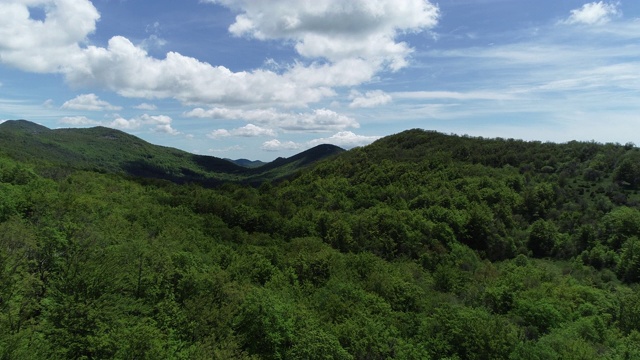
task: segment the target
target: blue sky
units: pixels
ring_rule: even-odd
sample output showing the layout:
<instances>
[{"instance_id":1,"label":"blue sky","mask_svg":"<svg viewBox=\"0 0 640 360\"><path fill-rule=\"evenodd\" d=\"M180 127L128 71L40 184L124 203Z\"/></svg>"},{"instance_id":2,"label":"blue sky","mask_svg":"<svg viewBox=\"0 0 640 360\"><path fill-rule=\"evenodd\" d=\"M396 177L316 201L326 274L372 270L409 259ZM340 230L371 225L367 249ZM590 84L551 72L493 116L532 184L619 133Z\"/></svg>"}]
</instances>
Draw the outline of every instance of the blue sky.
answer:
<instances>
[{"instance_id":1,"label":"blue sky","mask_svg":"<svg viewBox=\"0 0 640 360\"><path fill-rule=\"evenodd\" d=\"M640 1L509 0L443 0L437 3L424 0L199 0L1 0L0 5L0 120L28 119L52 128L106 126L123 130L151 142L196 153L221 157L272 160L277 157L287 157L321 143L332 143L345 148L365 145L380 137L413 128L479 136L562 142L576 140L640 144Z\"/></svg>"}]
</instances>

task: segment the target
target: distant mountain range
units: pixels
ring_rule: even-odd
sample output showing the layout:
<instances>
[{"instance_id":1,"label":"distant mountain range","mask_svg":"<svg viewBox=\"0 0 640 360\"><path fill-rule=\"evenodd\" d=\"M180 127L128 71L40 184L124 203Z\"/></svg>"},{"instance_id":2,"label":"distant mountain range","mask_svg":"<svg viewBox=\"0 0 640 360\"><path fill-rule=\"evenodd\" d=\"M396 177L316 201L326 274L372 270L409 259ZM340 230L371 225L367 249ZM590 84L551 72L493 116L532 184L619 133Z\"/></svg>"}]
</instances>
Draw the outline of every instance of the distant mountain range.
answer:
<instances>
[{"instance_id":1,"label":"distant mountain range","mask_svg":"<svg viewBox=\"0 0 640 360\"><path fill-rule=\"evenodd\" d=\"M236 160L226 158L223 160L226 160L236 164L237 165L244 167L251 168L256 168L267 164L269 162L264 162L256 160L255 161L246 159L234 159Z\"/></svg>"},{"instance_id":2,"label":"distant mountain range","mask_svg":"<svg viewBox=\"0 0 640 360\"><path fill-rule=\"evenodd\" d=\"M196 183L208 186L214 186L228 181L253 184L285 178L299 170L321 160L345 151L341 148L333 145L320 145L288 158L279 158L272 162L268 163L243 159L231 160L208 156L193 154L173 148L154 145L134 136L118 130L102 127L66 129L52 129L24 120L9 120L0 124L0 152L20 161L32 164L41 172L50 176L61 176L73 170L88 170L106 173L117 173L138 177L168 180L177 183Z\"/></svg>"}]
</instances>

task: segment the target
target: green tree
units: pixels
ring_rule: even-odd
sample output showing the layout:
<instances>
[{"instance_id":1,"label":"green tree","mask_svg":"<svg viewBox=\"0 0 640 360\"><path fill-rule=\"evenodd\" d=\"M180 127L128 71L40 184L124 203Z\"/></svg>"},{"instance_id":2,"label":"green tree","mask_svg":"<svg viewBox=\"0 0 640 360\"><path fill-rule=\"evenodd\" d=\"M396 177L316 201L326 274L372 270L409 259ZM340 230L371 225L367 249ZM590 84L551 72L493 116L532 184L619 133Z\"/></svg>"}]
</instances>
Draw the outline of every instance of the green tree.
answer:
<instances>
[{"instance_id":1,"label":"green tree","mask_svg":"<svg viewBox=\"0 0 640 360\"><path fill-rule=\"evenodd\" d=\"M619 164L614 171L613 176L614 180L622 183L633 189L637 188L640 183L640 162L636 159L629 157L625 157Z\"/></svg>"},{"instance_id":2,"label":"green tree","mask_svg":"<svg viewBox=\"0 0 640 360\"><path fill-rule=\"evenodd\" d=\"M551 255L555 245L558 235L558 231L554 223L550 221L539 219L532 224L530 229L528 241L528 247L532 252L535 257L545 257Z\"/></svg>"},{"instance_id":3,"label":"green tree","mask_svg":"<svg viewBox=\"0 0 640 360\"><path fill-rule=\"evenodd\" d=\"M248 294L240 308L234 323L234 329L243 339L243 346L250 354L254 354L266 359L284 359L292 347L295 339L295 305L283 296L267 289L255 289Z\"/></svg>"},{"instance_id":4,"label":"green tree","mask_svg":"<svg viewBox=\"0 0 640 360\"><path fill-rule=\"evenodd\" d=\"M622 296L619 307L619 328L626 334L631 334L634 332L640 332L640 293L636 291L632 292L628 292Z\"/></svg>"},{"instance_id":5,"label":"green tree","mask_svg":"<svg viewBox=\"0 0 640 360\"><path fill-rule=\"evenodd\" d=\"M424 340L433 358L488 359L507 359L517 343L517 333L513 326L502 317L491 315L481 309L475 309L445 304L435 310L433 316L425 320L424 324L421 329L420 337Z\"/></svg>"},{"instance_id":6,"label":"green tree","mask_svg":"<svg viewBox=\"0 0 640 360\"><path fill-rule=\"evenodd\" d=\"M539 183L532 187L526 189L523 196L525 213L529 218L533 220L541 218L545 218L550 209L555 205L556 199L556 193L552 185L548 183Z\"/></svg>"},{"instance_id":7,"label":"green tree","mask_svg":"<svg viewBox=\"0 0 640 360\"><path fill-rule=\"evenodd\" d=\"M601 221L603 229L603 240L607 241L609 246L616 250L620 249L626 239L632 236L640 236L640 211L637 209L623 206L613 210L604 216Z\"/></svg>"},{"instance_id":8,"label":"green tree","mask_svg":"<svg viewBox=\"0 0 640 360\"><path fill-rule=\"evenodd\" d=\"M640 239L636 236L632 236L626 240L623 246L622 245L620 260L618 266L618 273L622 280L626 282L640 282Z\"/></svg>"}]
</instances>

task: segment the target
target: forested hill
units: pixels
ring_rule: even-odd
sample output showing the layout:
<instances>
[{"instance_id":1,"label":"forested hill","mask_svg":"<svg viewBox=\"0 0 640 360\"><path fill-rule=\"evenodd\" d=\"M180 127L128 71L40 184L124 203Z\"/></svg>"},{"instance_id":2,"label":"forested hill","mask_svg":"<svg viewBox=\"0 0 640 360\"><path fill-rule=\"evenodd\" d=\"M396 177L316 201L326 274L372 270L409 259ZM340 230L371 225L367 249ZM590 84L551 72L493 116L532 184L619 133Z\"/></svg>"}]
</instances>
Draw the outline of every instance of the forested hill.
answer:
<instances>
[{"instance_id":1,"label":"forested hill","mask_svg":"<svg viewBox=\"0 0 640 360\"><path fill-rule=\"evenodd\" d=\"M42 172L52 176L63 176L74 170L89 170L107 173L127 174L138 177L168 180L178 183L194 182L206 186L220 185L225 182L238 182L256 184L267 181L288 177L300 169L324 158L342 152L341 148L329 145L323 145L287 159L278 159L277 164L269 163L250 169L227 160L210 156L196 155L172 148L154 145L136 137L115 129L100 127L77 129L52 129L24 120L9 120L0 124L0 152L20 161L32 164Z\"/></svg>"},{"instance_id":2,"label":"forested hill","mask_svg":"<svg viewBox=\"0 0 640 360\"><path fill-rule=\"evenodd\" d=\"M627 224L640 231L639 203L638 188L640 181L640 150L632 144L599 144L592 142L573 142L561 144L452 136L423 130L412 130L384 138L367 147L355 149L329 162L324 162L296 179L294 188L303 190L299 194L317 194L318 207L322 207L346 221L355 214L381 208L394 208L392 213L372 213L379 221L403 223L403 217L412 214L445 226L445 233L475 250L483 257L493 260L505 259L522 253L542 257L556 256L567 260L579 256L589 264L607 264L613 268L623 243L619 234L614 236L617 240L611 240L611 221ZM396 235L372 247L370 242L365 247L383 257L392 258L399 255L415 258L424 255L423 243L401 243ZM531 241L531 230L539 230L547 236L543 241ZM359 251L358 241L338 244L345 250ZM640 281L640 274L620 274L632 278ZM633 217L612 220L624 214ZM627 235L634 234L636 230L627 229ZM407 230L395 229L394 234Z\"/></svg>"},{"instance_id":3,"label":"forested hill","mask_svg":"<svg viewBox=\"0 0 640 360\"><path fill-rule=\"evenodd\" d=\"M0 359L559 359L640 359L640 211L639 207L640 151L636 146L587 142L560 144L454 136L420 130L410 130L311 164L287 179L254 186L233 182L206 188L197 183L147 182L89 167L69 168L53 177L42 164L0 152ZM20 122L25 128L15 144L31 141L28 134L48 134L40 150L68 151L49 135L64 133ZM322 147L292 158L300 164L332 148Z\"/></svg>"}]
</instances>

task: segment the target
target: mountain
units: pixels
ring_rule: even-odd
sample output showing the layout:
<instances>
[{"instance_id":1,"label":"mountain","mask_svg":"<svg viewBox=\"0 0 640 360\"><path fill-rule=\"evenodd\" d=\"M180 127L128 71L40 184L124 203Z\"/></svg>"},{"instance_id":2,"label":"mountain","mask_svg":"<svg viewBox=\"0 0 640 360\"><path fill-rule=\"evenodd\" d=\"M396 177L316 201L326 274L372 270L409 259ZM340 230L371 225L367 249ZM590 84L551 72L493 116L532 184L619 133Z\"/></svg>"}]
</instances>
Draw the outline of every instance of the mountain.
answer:
<instances>
[{"instance_id":1,"label":"mountain","mask_svg":"<svg viewBox=\"0 0 640 360\"><path fill-rule=\"evenodd\" d=\"M209 186L217 185L227 181L254 184L286 177L302 168L343 150L337 147L321 145L287 159L278 159L277 163L268 163L259 167L248 168L227 160L209 156L197 155L176 149L151 144L139 138L115 129L101 127L74 129L52 129L24 120L9 120L0 124L0 152L20 161L34 164L39 170L52 176L60 176L76 169L90 170L106 173L119 173L137 177L167 180L178 183L193 182Z\"/></svg>"},{"instance_id":2,"label":"mountain","mask_svg":"<svg viewBox=\"0 0 640 360\"><path fill-rule=\"evenodd\" d=\"M300 169L308 167L323 159L343 153L345 150L337 146L328 144L319 145L288 158L279 158L258 168L251 169L252 176L250 177L251 183L258 183L265 180L274 179L281 179L286 178L295 173Z\"/></svg>"},{"instance_id":3,"label":"mountain","mask_svg":"<svg viewBox=\"0 0 640 360\"><path fill-rule=\"evenodd\" d=\"M35 134L46 132L50 131L50 129L42 125L38 124L22 119L20 120L10 120L0 123L0 129L12 131L17 132L21 132Z\"/></svg>"},{"instance_id":4,"label":"mountain","mask_svg":"<svg viewBox=\"0 0 640 360\"><path fill-rule=\"evenodd\" d=\"M17 359L431 359L640 359L640 150L632 144L598 144L594 142L547 143L448 135L416 129L385 137L367 146L347 151L324 145L266 165L261 170L243 168L221 159L200 157L153 145L112 129L50 130L28 122L13 122L0 126L0 151L24 157L24 163L0 154L0 359ZM286 173L286 180L259 187L241 185L210 187L133 179L121 164L145 163L134 170L150 176L174 176L179 183L186 174L177 164L209 174L259 181L260 176L276 177ZM68 166L65 177L55 175L56 164Z\"/></svg>"},{"instance_id":5,"label":"mountain","mask_svg":"<svg viewBox=\"0 0 640 360\"><path fill-rule=\"evenodd\" d=\"M239 159L234 159L236 160L226 158L223 160L226 160L236 164L237 165L248 168L256 168L264 165L268 163L260 161L259 160Z\"/></svg>"}]
</instances>

